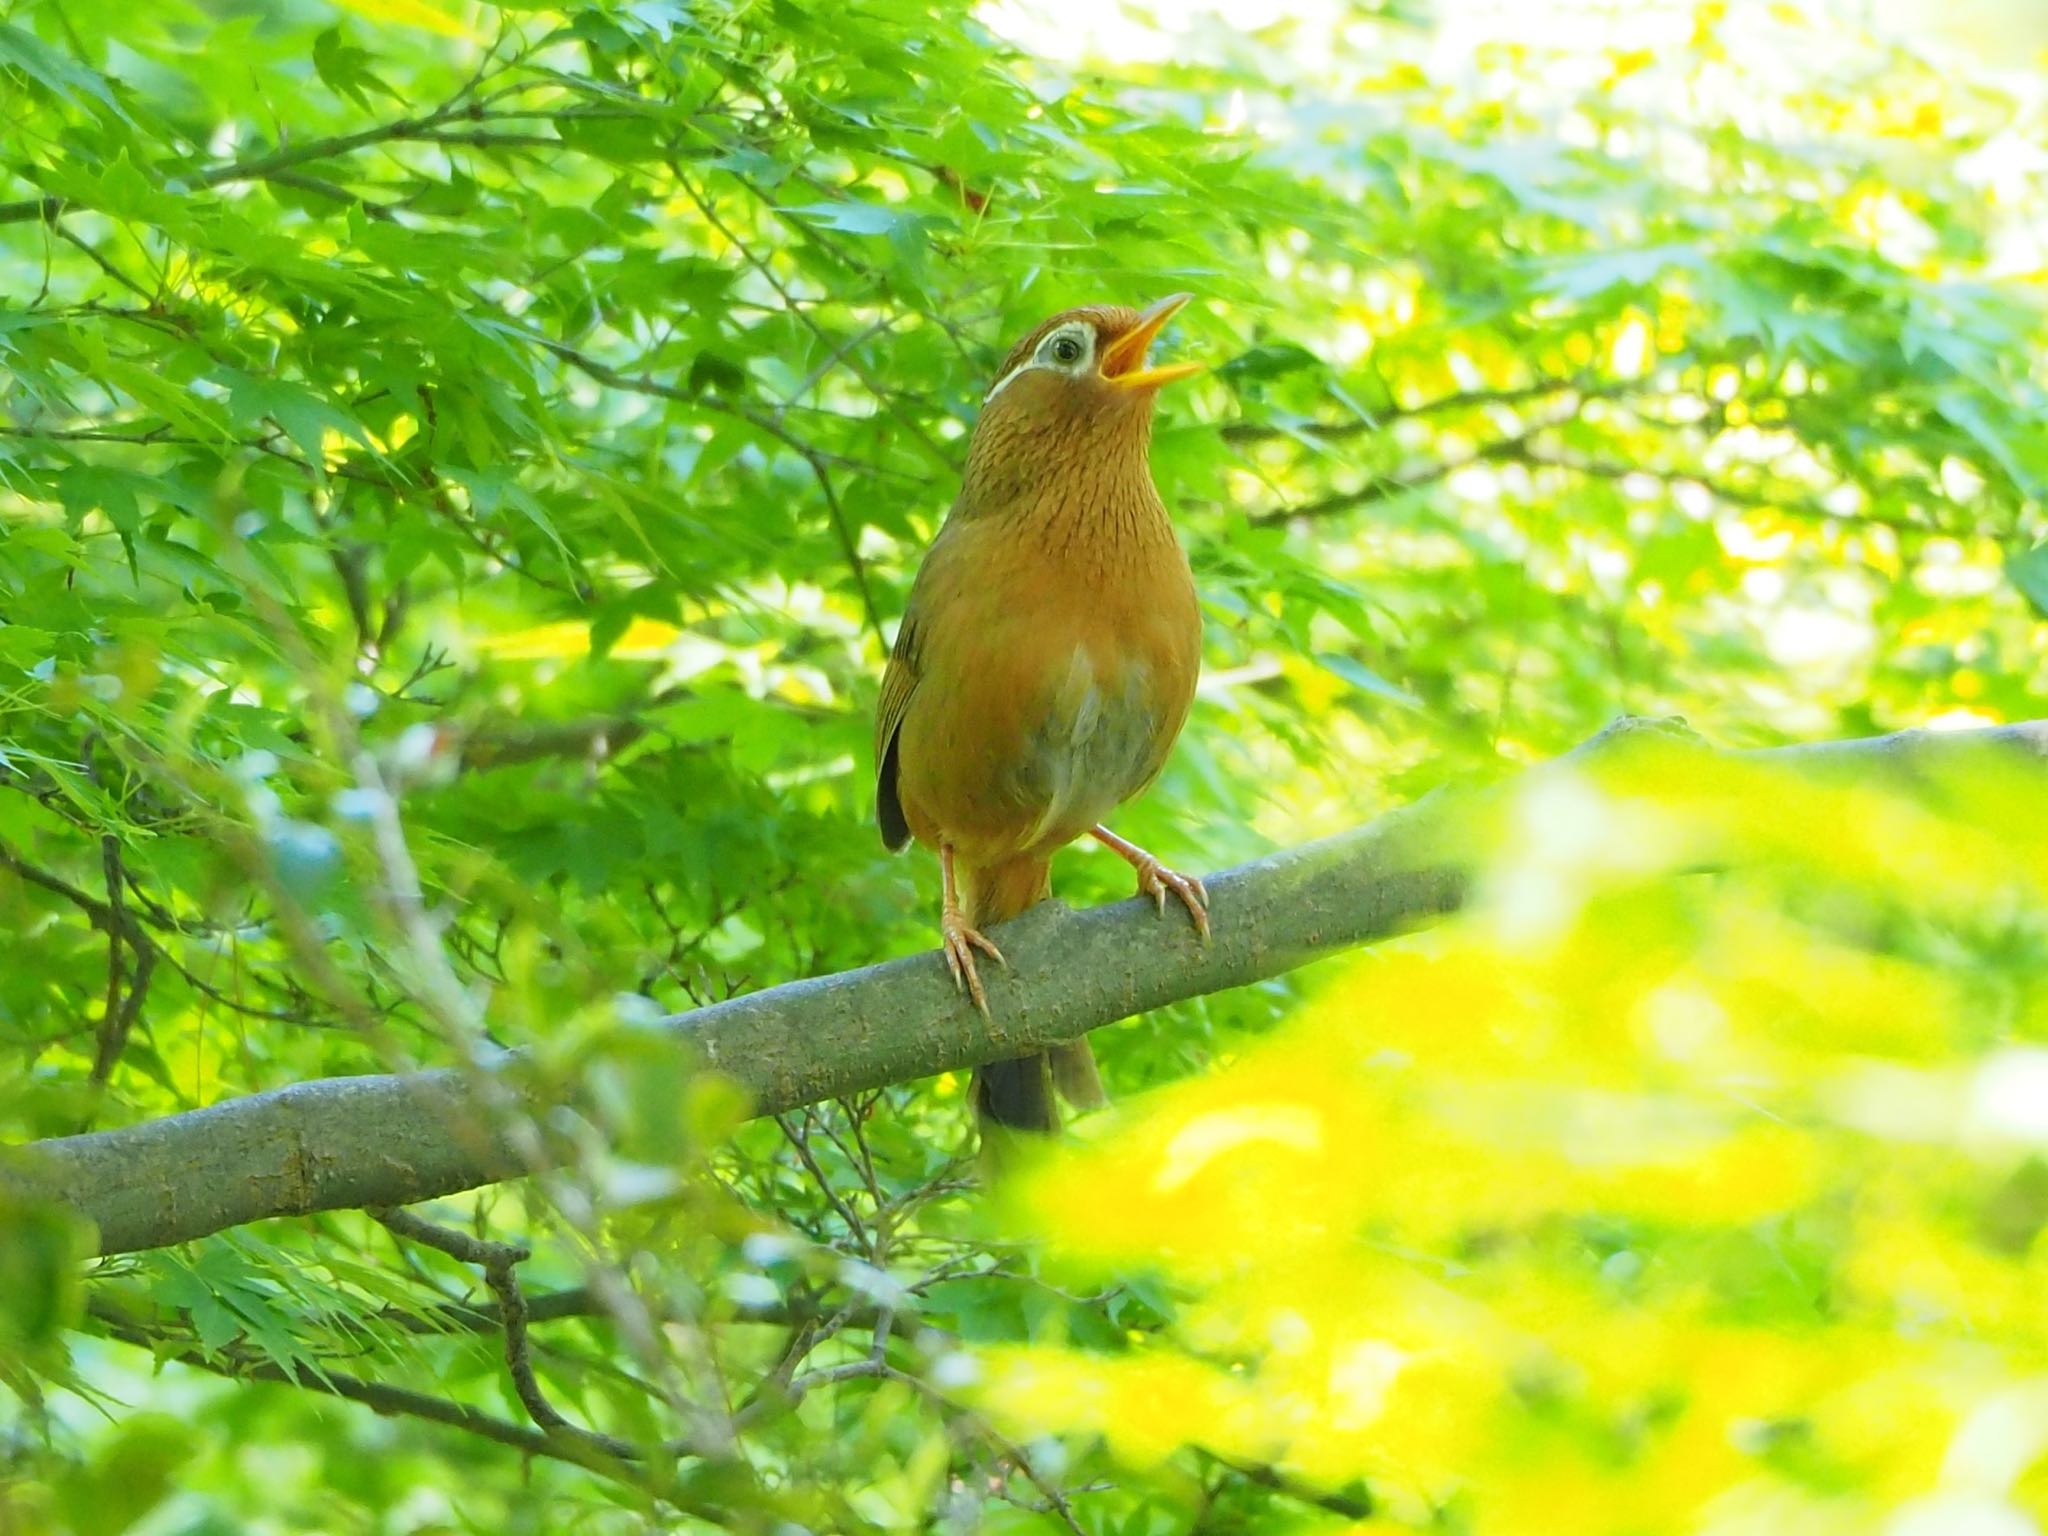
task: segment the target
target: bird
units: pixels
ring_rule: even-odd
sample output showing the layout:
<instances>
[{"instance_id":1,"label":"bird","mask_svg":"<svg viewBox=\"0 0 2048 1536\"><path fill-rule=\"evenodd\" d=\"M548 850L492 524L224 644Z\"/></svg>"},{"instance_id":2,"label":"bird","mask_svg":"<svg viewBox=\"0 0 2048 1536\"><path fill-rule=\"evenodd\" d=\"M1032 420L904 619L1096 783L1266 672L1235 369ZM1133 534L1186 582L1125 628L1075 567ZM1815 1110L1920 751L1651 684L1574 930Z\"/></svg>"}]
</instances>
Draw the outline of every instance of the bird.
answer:
<instances>
[{"instance_id":1,"label":"bird","mask_svg":"<svg viewBox=\"0 0 2048 1536\"><path fill-rule=\"evenodd\" d=\"M1169 894L1182 904L1202 941L1210 933L1207 887L1110 830L1106 818L1156 780L1187 718L1199 675L1203 626L1190 564L1150 473L1153 404L1161 387L1201 371L1200 363L1150 364L1151 343L1193 296L1178 293L1142 309L1094 304L1052 315L1017 343L996 371L971 437L959 493L919 566L880 686L875 735L877 821L886 847L901 851L912 839L937 853L942 877L941 950L954 981L997 1032L976 955L1008 964L985 930L1049 897L1053 853L1087 835L1125 860L1163 918ZM1078 1109L1105 1102L1086 1039L1043 1052L989 1063L977 1071L972 1094L986 1144L1011 1133L1046 1136L1061 1126L1053 1089Z\"/></svg>"}]
</instances>

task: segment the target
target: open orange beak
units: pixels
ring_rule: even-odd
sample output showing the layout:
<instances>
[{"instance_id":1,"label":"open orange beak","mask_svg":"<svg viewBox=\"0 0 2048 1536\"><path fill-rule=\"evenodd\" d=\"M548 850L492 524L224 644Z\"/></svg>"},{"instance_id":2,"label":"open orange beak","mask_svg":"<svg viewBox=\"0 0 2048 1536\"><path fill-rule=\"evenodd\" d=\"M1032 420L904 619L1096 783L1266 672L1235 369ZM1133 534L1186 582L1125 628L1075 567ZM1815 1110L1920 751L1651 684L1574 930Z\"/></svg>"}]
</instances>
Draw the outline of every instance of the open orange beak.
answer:
<instances>
[{"instance_id":1,"label":"open orange beak","mask_svg":"<svg viewBox=\"0 0 2048 1536\"><path fill-rule=\"evenodd\" d=\"M1162 299L1144 311L1136 325L1109 345L1101 356L1100 371L1107 380L1121 388L1142 389L1156 388L1202 371L1202 363L1186 362L1154 367L1145 366L1147 353L1152 342L1171 320L1192 298L1192 294L1182 293Z\"/></svg>"}]
</instances>

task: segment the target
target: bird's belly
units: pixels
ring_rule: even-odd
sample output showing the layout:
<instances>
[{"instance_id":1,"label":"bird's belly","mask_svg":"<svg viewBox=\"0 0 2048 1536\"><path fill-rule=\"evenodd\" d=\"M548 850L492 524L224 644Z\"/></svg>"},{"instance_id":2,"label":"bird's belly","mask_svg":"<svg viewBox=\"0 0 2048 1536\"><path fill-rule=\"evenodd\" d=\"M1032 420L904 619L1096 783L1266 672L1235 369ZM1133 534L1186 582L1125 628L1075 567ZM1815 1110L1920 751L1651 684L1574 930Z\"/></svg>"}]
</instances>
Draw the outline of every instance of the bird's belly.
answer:
<instances>
[{"instance_id":1,"label":"bird's belly","mask_svg":"<svg viewBox=\"0 0 2048 1536\"><path fill-rule=\"evenodd\" d=\"M1026 853L1049 852L1085 833L1151 780L1178 728L1185 701L1162 701L1153 666L1133 656L1108 665L1085 641L1077 641L1062 665L1016 665L1017 648L992 646L948 686L927 686L907 713L900 749L902 801L912 833L930 846L951 843L969 863L989 863Z\"/></svg>"},{"instance_id":2,"label":"bird's belly","mask_svg":"<svg viewBox=\"0 0 2048 1536\"><path fill-rule=\"evenodd\" d=\"M1147 782L1158 762L1162 725L1148 666L1127 662L1112 679L1100 676L1087 646L1076 647L1069 665L1001 776L1003 796L1031 816L1017 840L1021 849L1054 848L1074 839L1102 820Z\"/></svg>"}]
</instances>

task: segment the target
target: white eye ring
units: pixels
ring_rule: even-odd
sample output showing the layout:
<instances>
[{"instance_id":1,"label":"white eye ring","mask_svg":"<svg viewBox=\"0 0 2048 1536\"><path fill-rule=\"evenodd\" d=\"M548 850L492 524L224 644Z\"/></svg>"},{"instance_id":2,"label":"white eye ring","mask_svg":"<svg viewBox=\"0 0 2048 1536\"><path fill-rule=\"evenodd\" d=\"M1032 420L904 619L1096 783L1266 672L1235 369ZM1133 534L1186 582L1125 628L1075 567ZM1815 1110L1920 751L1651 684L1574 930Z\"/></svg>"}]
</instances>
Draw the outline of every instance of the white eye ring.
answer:
<instances>
[{"instance_id":1,"label":"white eye ring","mask_svg":"<svg viewBox=\"0 0 2048 1536\"><path fill-rule=\"evenodd\" d=\"M1077 323L1063 326L1042 340L1030 358L995 383L984 397L984 405L992 399L1024 372L1041 368L1068 374L1080 374L1093 362L1096 338L1092 326Z\"/></svg>"},{"instance_id":2,"label":"white eye ring","mask_svg":"<svg viewBox=\"0 0 2048 1536\"><path fill-rule=\"evenodd\" d=\"M1079 331L1074 328L1065 328L1049 337L1039 348L1039 357L1041 361L1062 369L1072 369L1084 361L1090 350Z\"/></svg>"}]
</instances>

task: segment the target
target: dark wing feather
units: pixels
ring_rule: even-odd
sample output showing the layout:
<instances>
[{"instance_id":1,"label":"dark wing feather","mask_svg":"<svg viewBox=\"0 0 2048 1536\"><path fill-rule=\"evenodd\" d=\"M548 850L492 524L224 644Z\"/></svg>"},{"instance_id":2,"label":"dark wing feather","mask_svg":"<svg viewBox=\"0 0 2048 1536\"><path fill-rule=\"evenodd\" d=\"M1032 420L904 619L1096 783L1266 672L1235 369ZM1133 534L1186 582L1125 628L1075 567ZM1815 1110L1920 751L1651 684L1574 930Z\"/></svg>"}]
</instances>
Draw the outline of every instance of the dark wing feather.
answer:
<instances>
[{"instance_id":1,"label":"dark wing feather","mask_svg":"<svg viewBox=\"0 0 2048 1536\"><path fill-rule=\"evenodd\" d=\"M898 792L897 737L918 679L918 632L916 592L901 625L881 683L876 719L875 748L877 767L877 817L885 847L900 851L911 837Z\"/></svg>"}]
</instances>

